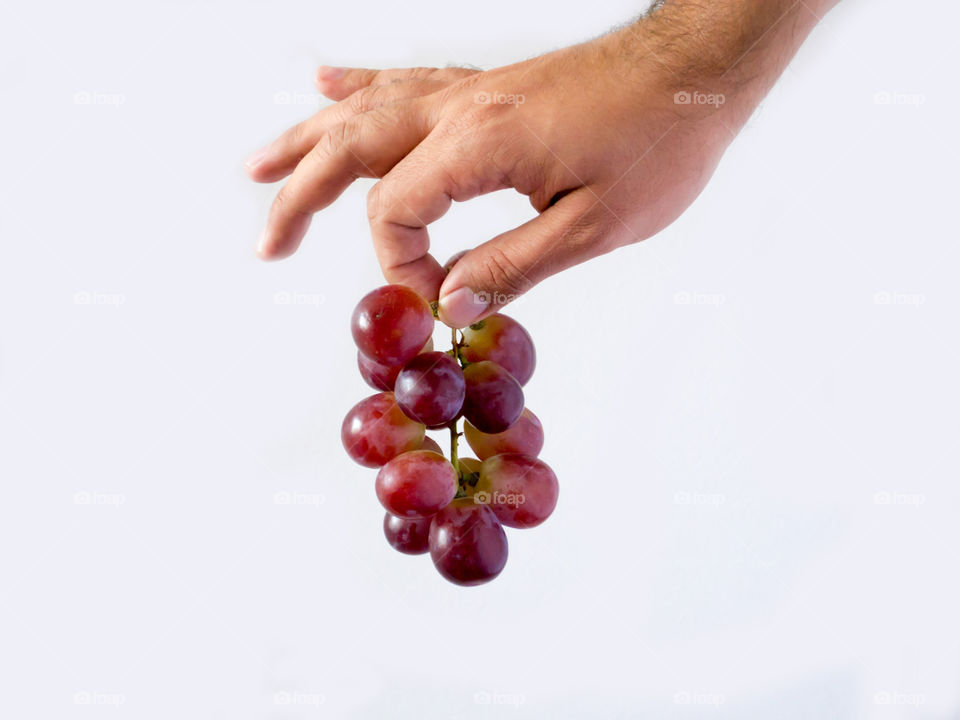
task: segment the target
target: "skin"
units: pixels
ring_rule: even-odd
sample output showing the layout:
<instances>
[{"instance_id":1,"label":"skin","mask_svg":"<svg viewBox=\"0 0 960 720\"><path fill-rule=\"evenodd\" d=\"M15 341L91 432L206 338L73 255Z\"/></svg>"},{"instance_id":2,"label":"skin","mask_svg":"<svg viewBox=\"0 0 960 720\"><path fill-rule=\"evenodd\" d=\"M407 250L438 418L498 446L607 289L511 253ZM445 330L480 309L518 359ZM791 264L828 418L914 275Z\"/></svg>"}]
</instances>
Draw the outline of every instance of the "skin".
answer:
<instances>
[{"instance_id":1,"label":"skin","mask_svg":"<svg viewBox=\"0 0 960 720\"><path fill-rule=\"evenodd\" d=\"M318 90L336 103L291 129L246 161L248 175L257 182L286 181L277 195L257 247L263 259L285 258L297 249L315 213L332 204L356 177L379 178L368 195L368 216L377 257L387 282L409 285L428 299L439 299L440 320L460 328L494 312L550 275L599 255L652 236L675 220L703 190L728 146L816 24L838 0L667 0L638 20L594 40L486 72L461 68L364 69L320 67L316 80ZM533 219L466 252L447 272L429 253L428 225L442 216L452 203L509 187L527 195L537 214Z\"/></svg>"}]
</instances>

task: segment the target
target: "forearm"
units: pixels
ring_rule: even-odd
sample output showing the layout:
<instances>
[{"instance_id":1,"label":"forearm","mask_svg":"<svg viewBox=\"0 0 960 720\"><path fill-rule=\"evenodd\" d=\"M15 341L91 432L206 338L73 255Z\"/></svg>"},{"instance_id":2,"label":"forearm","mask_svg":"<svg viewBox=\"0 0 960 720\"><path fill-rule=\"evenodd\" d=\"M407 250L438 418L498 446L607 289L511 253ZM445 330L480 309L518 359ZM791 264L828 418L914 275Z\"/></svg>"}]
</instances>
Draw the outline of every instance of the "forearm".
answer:
<instances>
[{"instance_id":1,"label":"forearm","mask_svg":"<svg viewBox=\"0 0 960 720\"><path fill-rule=\"evenodd\" d=\"M687 114L719 113L726 124L735 129L742 125L779 77L806 38L823 16L839 0L667 0L641 19L615 33L618 50L631 57L635 64L672 83L674 88L721 98L719 103L691 103Z\"/></svg>"}]
</instances>

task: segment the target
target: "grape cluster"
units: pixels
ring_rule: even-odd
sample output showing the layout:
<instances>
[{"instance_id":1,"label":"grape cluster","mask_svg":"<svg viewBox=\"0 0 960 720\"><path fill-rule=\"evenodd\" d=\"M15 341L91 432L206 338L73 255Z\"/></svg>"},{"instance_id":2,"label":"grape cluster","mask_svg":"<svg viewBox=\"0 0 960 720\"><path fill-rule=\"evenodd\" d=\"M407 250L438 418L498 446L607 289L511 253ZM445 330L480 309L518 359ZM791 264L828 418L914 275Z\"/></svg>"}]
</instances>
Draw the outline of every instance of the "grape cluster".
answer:
<instances>
[{"instance_id":1,"label":"grape cluster","mask_svg":"<svg viewBox=\"0 0 960 720\"><path fill-rule=\"evenodd\" d=\"M352 316L352 334L358 349L357 361L362 379L379 392L354 405L342 423L341 440L351 458L363 466L380 469L375 482L376 495L387 512L382 526L389 545L405 554L429 553L437 570L448 580L459 585L476 585L494 579L504 568L509 550L503 526L522 529L539 525L552 513L558 498L558 480L549 466L537 458L545 438L540 420L524 404L523 386L533 374L536 359L534 345L528 333L517 321L497 313L459 331L452 330L452 350L444 352L433 351L434 310L416 291L402 285L388 285L370 292L358 304ZM450 459L426 431L450 428ZM462 434L478 458L459 457L458 441Z\"/></svg>"}]
</instances>

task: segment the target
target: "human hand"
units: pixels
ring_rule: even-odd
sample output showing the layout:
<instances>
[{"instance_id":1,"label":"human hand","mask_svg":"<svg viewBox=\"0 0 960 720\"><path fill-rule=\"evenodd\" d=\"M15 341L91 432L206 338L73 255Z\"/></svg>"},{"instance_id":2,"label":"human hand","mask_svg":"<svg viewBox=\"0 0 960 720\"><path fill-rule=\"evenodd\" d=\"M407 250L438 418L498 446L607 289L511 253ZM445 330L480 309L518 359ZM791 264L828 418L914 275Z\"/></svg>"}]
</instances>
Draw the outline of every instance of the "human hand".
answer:
<instances>
[{"instance_id":1,"label":"human hand","mask_svg":"<svg viewBox=\"0 0 960 720\"><path fill-rule=\"evenodd\" d=\"M730 142L813 26L833 0L798 3L791 0L727 0L702 7L700 3L669 2L635 23L595 40L487 72L458 68L385 70L320 68L317 89L337 103L290 130L247 162L251 178L267 183L291 176L276 197L257 249L263 258L281 258L295 252L315 213L331 204L358 177L380 178L368 195L368 215L378 260L388 282L407 285L439 303L440 319L459 328L495 311L548 276L613 249L648 238L675 220L701 192ZM430 254L427 226L442 216L452 203L510 187L528 196L538 216L464 253L447 271Z\"/></svg>"}]
</instances>

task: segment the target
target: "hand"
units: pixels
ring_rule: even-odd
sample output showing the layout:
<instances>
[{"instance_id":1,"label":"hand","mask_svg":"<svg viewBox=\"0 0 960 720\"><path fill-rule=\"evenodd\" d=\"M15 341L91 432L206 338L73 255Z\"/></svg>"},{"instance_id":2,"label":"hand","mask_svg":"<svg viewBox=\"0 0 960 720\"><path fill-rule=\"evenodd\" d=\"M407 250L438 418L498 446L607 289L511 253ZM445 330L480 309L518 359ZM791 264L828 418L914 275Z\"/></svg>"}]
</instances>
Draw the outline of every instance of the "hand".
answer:
<instances>
[{"instance_id":1,"label":"hand","mask_svg":"<svg viewBox=\"0 0 960 720\"><path fill-rule=\"evenodd\" d=\"M439 299L440 319L459 328L493 312L550 275L608 251L650 237L676 219L700 193L732 139L819 18L813 9L826 10L832 0L802 3L785 0L724 0L704 6L676 1L664 4L647 17L604 37L520 63L484 72L458 68L387 70L320 68L317 89L338 103L293 128L247 161L251 178L266 183L290 176L276 198L257 249L263 258L281 258L295 252L315 213L331 204L358 177L380 178L368 195L368 215L378 260L388 282L408 285L428 298ZM510 187L528 196L537 214L533 219L468 251L447 271L429 253L428 225L442 216L452 203Z\"/></svg>"}]
</instances>

